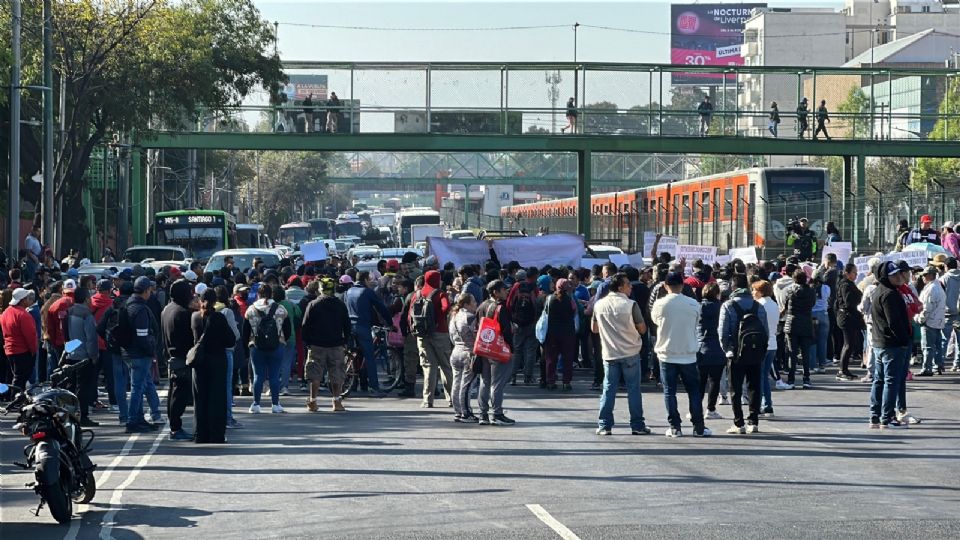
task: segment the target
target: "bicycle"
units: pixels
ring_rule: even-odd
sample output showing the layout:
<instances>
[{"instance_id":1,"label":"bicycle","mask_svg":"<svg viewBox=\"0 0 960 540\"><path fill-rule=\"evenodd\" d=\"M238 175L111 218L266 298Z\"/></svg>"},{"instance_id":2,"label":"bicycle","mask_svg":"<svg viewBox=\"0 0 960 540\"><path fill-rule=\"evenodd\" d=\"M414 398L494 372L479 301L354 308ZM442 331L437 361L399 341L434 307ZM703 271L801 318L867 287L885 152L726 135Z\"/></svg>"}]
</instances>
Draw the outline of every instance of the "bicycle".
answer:
<instances>
[{"instance_id":1,"label":"bicycle","mask_svg":"<svg viewBox=\"0 0 960 540\"><path fill-rule=\"evenodd\" d=\"M371 331L374 347L374 359L378 367L378 378L382 379L380 375L381 371L388 376L387 382L380 385L381 392L390 392L403 384L403 368L402 353L396 349L387 345L387 332L391 329L387 327L372 326ZM345 347L345 377L341 397L346 399L352 391L358 390L367 392L369 383L365 357L355 335L353 333Z\"/></svg>"}]
</instances>

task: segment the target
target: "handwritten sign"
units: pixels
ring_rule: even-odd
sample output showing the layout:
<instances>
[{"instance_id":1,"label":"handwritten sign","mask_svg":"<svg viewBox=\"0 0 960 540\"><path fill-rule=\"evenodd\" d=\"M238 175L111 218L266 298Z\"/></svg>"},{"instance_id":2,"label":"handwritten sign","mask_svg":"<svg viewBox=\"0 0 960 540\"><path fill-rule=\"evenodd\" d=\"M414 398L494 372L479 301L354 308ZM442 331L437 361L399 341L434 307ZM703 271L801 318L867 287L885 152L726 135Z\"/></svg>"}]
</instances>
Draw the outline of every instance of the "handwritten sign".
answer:
<instances>
[{"instance_id":1,"label":"handwritten sign","mask_svg":"<svg viewBox=\"0 0 960 540\"><path fill-rule=\"evenodd\" d=\"M736 259L740 259L744 264L758 263L758 260L755 247L746 247L744 248L731 248L728 254L731 260Z\"/></svg>"},{"instance_id":2,"label":"handwritten sign","mask_svg":"<svg viewBox=\"0 0 960 540\"><path fill-rule=\"evenodd\" d=\"M689 245L678 245L678 258L684 258L689 263L697 259L701 259L705 263L711 265L714 263L716 259L717 247L713 246Z\"/></svg>"}]
</instances>

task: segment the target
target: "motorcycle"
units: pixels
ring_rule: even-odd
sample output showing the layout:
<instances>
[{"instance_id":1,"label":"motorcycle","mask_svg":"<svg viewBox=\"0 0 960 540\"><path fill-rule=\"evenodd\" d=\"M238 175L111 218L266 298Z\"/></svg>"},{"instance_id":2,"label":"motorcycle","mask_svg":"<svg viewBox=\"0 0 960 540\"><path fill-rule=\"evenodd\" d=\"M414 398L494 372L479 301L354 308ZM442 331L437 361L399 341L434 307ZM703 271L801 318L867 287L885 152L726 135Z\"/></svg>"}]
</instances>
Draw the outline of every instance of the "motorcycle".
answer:
<instances>
[{"instance_id":1,"label":"motorcycle","mask_svg":"<svg viewBox=\"0 0 960 540\"><path fill-rule=\"evenodd\" d=\"M73 512L73 503L84 504L92 501L96 492L96 482L93 473L97 466L87 457L96 434L90 429L80 429L80 405L78 397L65 386L76 388L76 377L79 371L86 368L92 361L87 359L74 364L63 366L53 372L48 383L36 385L25 391L0 383L0 396L12 390L18 393L13 401L0 409L0 415L19 409L19 416L13 428L31 440L24 448L25 462L14 462L18 467L34 471L35 481L25 485L34 488L41 501L34 513L37 517L46 503L52 516L61 524L69 523ZM65 343L61 366L65 357L83 344L79 339Z\"/></svg>"}]
</instances>

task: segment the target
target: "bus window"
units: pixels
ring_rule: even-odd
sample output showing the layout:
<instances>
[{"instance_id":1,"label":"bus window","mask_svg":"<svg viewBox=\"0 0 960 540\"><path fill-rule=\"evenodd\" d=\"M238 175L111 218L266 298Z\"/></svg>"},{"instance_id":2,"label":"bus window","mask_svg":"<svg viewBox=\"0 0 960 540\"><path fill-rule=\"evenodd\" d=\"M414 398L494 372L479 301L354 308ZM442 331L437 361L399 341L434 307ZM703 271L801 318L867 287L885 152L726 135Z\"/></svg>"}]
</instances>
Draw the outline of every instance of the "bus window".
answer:
<instances>
[{"instance_id":1,"label":"bus window","mask_svg":"<svg viewBox=\"0 0 960 540\"><path fill-rule=\"evenodd\" d=\"M724 197L723 201L724 205L724 217L729 219L733 219L733 188L726 188L724 191Z\"/></svg>"}]
</instances>

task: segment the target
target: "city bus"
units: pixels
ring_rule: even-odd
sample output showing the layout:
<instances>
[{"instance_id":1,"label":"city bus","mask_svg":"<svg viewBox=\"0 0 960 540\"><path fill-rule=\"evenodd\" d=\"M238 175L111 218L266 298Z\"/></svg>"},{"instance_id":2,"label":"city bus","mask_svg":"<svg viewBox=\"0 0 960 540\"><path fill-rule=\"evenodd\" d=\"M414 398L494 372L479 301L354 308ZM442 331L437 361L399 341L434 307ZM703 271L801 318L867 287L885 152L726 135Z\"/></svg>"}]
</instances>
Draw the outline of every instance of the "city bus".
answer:
<instances>
[{"instance_id":1,"label":"city bus","mask_svg":"<svg viewBox=\"0 0 960 540\"><path fill-rule=\"evenodd\" d=\"M155 214L155 226L154 233L157 245L177 246L184 248L193 259L205 261L215 252L237 247L237 231L234 217L229 213L217 210L186 209L171 211L159 212Z\"/></svg>"},{"instance_id":2,"label":"city bus","mask_svg":"<svg viewBox=\"0 0 960 540\"><path fill-rule=\"evenodd\" d=\"M241 224L237 224L237 248L268 248L272 246L268 236L264 232L264 226L260 224L246 223Z\"/></svg>"},{"instance_id":3,"label":"city bus","mask_svg":"<svg viewBox=\"0 0 960 540\"><path fill-rule=\"evenodd\" d=\"M337 237L346 236L352 236L361 237L363 234L363 225L361 219L357 214L349 213L340 213L337 218L334 226Z\"/></svg>"},{"instance_id":4,"label":"city bus","mask_svg":"<svg viewBox=\"0 0 960 540\"><path fill-rule=\"evenodd\" d=\"M281 225L279 229L278 239L280 244L295 248L304 242L310 241L313 236L311 224L306 222L294 222Z\"/></svg>"},{"instance_id":5,"label":"city bus","mask_svg":"<svg viewBox=\"0 0 960 540\"><path fill-rule=\"evenodd\" d=\"M316 218L308 220L311 228L311 239L319 238L320 239L331 239L334 232L334 220L326 218Z\"/></svg>"}]
</instances>

